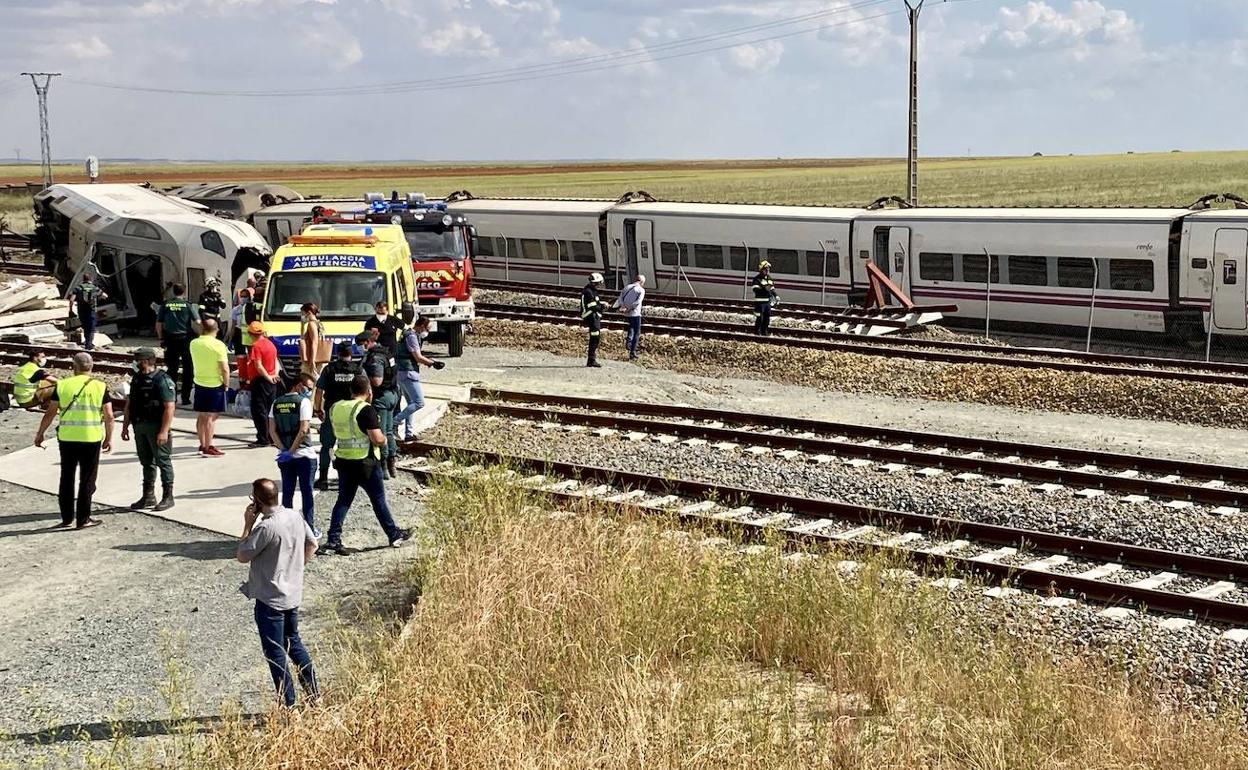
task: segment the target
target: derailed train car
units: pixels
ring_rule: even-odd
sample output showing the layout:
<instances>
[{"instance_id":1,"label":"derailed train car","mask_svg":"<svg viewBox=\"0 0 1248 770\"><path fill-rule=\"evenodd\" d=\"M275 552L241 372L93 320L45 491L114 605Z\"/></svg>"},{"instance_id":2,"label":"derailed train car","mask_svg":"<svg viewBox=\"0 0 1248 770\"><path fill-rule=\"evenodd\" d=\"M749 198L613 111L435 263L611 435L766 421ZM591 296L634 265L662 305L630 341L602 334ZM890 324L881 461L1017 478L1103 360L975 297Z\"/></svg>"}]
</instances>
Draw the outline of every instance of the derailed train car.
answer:
<instances>
[{"instance_id":1,"label":"derailed train car","mask_svg":"<svg viewBox=\"0 0 1248 770\"><path fill-rule=\"evenodd\" d=\"M199 204L136 185L116 184L57 184L35 195L36 239L49 269L63 284L67 292L73 290L85 272L91 270L110 299L100 310L100 320L148 328L155 322L153 305L165 300L173 283L186 284L189 296L196 297L214 277L228 287L247 269L267 269L271 248L251 225L214 216Z\"/></svg>"}]
</instances>

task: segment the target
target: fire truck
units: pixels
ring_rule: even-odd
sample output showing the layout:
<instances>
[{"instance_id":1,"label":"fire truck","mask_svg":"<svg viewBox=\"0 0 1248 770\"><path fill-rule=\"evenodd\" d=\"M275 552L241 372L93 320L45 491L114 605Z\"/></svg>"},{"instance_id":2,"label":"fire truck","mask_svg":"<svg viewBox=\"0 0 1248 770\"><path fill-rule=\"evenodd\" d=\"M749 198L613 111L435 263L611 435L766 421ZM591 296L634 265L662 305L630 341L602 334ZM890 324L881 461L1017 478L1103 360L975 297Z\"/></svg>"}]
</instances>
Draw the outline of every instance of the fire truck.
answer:
<instances>
[{"instance_id":1,"label":"fire truck","mask_svg":"<svg viewBox=\"0 0 1248 770\"><path fill-rule=\"evenodd\" d=\"M462 356L467 326L475 317L475 306L472 297L472 256L476 251L476 232L465 216L448 212L446 201L429 201L422 193L408 193L403 199L393 192L389 199L380 193L368 193L365 197L366 208L361 211L343 212L317 206L311 219L315 223L352 223L391 224L401 226L411 251L417 298L416 312L430 318L430 341L446 341L450 357Z\"/></svg>"}]
</instances>

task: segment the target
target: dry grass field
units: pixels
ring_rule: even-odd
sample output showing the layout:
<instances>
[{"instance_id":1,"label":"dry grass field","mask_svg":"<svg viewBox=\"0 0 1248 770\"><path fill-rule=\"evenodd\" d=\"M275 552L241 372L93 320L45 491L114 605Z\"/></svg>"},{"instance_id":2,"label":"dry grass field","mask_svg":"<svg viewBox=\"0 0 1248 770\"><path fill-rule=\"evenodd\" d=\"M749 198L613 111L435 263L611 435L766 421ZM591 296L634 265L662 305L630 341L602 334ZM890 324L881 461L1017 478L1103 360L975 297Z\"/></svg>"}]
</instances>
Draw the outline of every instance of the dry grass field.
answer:
<instances>
[{"instance_id":1,"label":"dry grass field","mask_svg":"<svg viewBox=\"0 0 1248 770\"><path fill-rule=\"evenodd\" d=\"M160 186L203 180L280 180L306 194L355 197L368 190L418 190L435 196L464 188L480 196L549 197L616 197L629 190L645 190L662 199L860 206L880 196L904 193L904 163L893 159L791 160L485 164L210 164L172 163L153 165L103 164L104 181L151 182ZM923 205L1051 205L1096 206L1184 205L1209 192L1234 192L1248 197L1248 152L1207 152L1054 157L934 159L921 162L920 195ZM0 185L39 178L35 166L0 166ZM83 181L80 167L57 168L55 177L62 181Z\"/></svg>"}]
</instances>

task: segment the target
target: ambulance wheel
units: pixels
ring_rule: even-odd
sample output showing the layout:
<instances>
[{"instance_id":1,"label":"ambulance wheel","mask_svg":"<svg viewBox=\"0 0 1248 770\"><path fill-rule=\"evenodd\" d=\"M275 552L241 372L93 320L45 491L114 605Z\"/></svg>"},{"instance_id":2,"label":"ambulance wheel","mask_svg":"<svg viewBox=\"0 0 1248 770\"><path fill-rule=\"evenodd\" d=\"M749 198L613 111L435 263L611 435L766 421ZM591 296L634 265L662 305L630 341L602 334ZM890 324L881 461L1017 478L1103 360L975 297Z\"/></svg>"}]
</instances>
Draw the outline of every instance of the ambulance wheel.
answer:
<instances>
[{"instance_id":1,"label":"ambulance wheel","mask_svg":"<svg viewBox=\"0 0 1248 770\"><path fill-rule=\"evenodd\" d=\"M448 355L453 358L457 358L462 356L464 348L465 334L465 327L463 323L454 324L448 332Z\"/></svg>"}]
</instances>

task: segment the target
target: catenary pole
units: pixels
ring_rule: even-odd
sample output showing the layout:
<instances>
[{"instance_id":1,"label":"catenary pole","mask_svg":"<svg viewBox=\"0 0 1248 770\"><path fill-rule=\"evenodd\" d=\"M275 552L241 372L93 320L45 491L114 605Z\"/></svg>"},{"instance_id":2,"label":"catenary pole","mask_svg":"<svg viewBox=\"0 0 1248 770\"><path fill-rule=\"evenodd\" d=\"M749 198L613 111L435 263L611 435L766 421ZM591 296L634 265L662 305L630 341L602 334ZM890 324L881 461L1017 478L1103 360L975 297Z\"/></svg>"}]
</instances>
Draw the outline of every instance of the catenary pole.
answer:
<instances>
[{"instance_id":1,"label":"catenary pole","mask_svg":"<svg viewBox=\"0 0 1248 770\"><path fill-rule=\"evenodd\" d=\"M908 174L907 201L912 206L918 206L918 26L919 16L925 0L903 0L908 12L910 32L908 123L907 176Z\"/></svg>"},{"instance_id":2,"label":"catenary pole","mask_svg":"<svg viewBox=\"0 0 1248 770\"><path fill-rule=\"evenodd\" d=\"M47 98L48 92L52 78L60 75L60 73L31 72L23 72L22 75L30 78L37 94L40 129L41 159L43 182L44 190L52 185L52 173Z\"/></svg>"}]
</instances>

